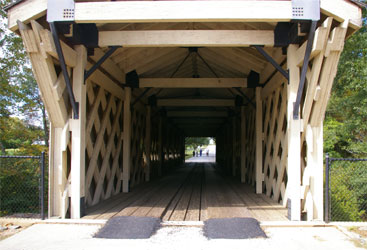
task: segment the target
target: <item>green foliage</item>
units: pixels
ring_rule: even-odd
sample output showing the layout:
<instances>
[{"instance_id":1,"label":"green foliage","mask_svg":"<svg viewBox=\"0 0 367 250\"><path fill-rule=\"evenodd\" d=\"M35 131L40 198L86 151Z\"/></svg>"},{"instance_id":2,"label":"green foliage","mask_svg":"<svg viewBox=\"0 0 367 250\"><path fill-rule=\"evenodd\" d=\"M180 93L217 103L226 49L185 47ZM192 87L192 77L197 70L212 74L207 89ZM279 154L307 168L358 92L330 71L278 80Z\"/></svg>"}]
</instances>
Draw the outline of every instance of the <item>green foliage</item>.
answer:
<instances>
[{"instance_id":1,"label":"green foliage","mask_svg":"<svg viewBox=\"0 0 367 250\"><path fill-rule=\"evenodd\" d=\"M325 151L329 153L333 156L344 157L367 157L367 64L367 27L365 26L350 37L346 43L338 66L338 71L334 83L332 93L326 114L326 118L324 124L324 133ZM363 16L366 17L366 10L364 10ZM366 25L366 18L364 22Z\"/></svg>"},{"instance_id":2,"label":"green foliage","mask_svg":"<svg viewBox=\"0 0 367 250\"><path fill-rule=\"evenodd\" d=\"M40 161L37 159L0 159L0 216L2 216L17 213L39 213L39 187L40 165Z\"/></svg>"},{"instance_id":3,"label":"green foliage","mask_svg":"<svg viewBox=\"0 0 367 250\"><path fill-rule=\"evenodd\" d=\"M47 146L48 142L48 129L46 112L40 96L37 84L33 76L30 63L25 52L21 38L17 35L7 30L6 24L7 22L4 7L15 1L7 0L0 0L0 148L3 154L10 148L23 147L31 145L35 140L44 141ZM21 118L22 120L12 119L15 117Z\"/></svg>"},{"instance_id":4,"label":"green foliage","mask_svg":"<svg viewBox=\"0 0 367 250\"><path fill-rule=\"evenodd\" d=\"M364 27L350 37L346 43L338 65L338 71L334 83L324 122L324 152L329 153L331 157L346 157L363 158L367 157L367 38L366 15L366 9L363 9ZM332 209L331 214L333 220L354 221L367 220L366 214L367 204L367 168L366 163L359 167L354 163L346 163L334 162L330 171L330 182Z\"/></svg>"},{"instance_id":5,"label":"green foliage","mask_svg":"<svg viewBox=\"0 0 367 250\"><path fill-rule=\"evenodd\" d=\"M45 141L47 146L48 139L47 116L39 93L37 84L32 74L31 65L24 50L21 38L17 35L7 30L6 13L3 8L14 1L10 0L0 0L0 149L2 155L23 155L40 156L42 151L48 151L46 146L39 145L35 142ZM25 159L2 159L0 161L0 216L8 214L29 212L34 213L39 211L39 197L38 192L39 184L39 160Z\"/></svg>"},{"instance_id":6,"label":"green foliage","mask_svg":"<svg viewBox=\"0 0 367 250\"><path fill-rule=\"evenodd\" d=\"M208 137L186 137L185 140L185 147L187 148L195 149L199 146L208 145L209 143L210 138Z\"/></svg>"},{"instance_id":7,"label":"green foliage","mask_svg":"<svg viewBox=\"0 0 367 250\"><path fill-rule=\"evenodd\" d=\"M367 219L366 215L367 203L367 166L366 162L358 162L334 161L331 166L330 173L331 206L331 217L333 221L366 221Z\"/></svg>"}]
</instances>

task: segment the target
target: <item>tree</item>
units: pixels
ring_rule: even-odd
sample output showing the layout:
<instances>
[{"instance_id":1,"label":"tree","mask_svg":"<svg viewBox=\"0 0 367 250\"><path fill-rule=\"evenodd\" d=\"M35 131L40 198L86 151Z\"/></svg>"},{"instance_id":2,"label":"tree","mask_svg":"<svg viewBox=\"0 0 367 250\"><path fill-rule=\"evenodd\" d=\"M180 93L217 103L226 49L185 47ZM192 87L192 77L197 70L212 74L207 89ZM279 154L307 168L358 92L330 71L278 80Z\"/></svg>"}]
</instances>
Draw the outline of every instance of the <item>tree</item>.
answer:
<instances>
[{"instance_id":1,"label":"tree","mask_svg":"<svg viewBox=\"0 0 367 250\"><path fill-rule=\"evenodd\" d=\"M185 143L186 147L188 146L194 149L195 149L199 146L206 145L210 144L209 143L210 138L208 137L186 137L185 139Z\"/></svg>"},{"instance_id":2,"label":"tree","mask_svg":"<svg viewBox=\"0 0 367 250\"><path fill-rule=\"evenodd\" d=\"M23 118L27 123L26 127L29 128L37 126L42 127L44 134L42 137L46 145L48 145L48 124L46 111L40 96L37 84L33 77L30 63L25 52L21 38L7 30L6 21L6 13L3 8L14 1L8 0L1 0L0 5L0 127L5 128L9 121L10 117L14 116ZM0 148L3 153L5 152L4 140L0 140ZM0 133L6 133L3 129ZM4 139L5 137L0 135Z\"/></svg>"},{"instance_id":3,"label":"tree","mask_svg":"<svg viewBox=\"0 0 367 250\"><path fill-rule=\"evenodd\" d=\"M330 100L326 114L326 118L324 124L324 131L325 151L330 153L332 156L349 157L367 157L367 62L367 39L366 16L365 8L363 12L364 20L363 18L364 26L346 41L343 53L342 53L338 67L338 71L335 79Z\"/></svg>"}]
</instances>

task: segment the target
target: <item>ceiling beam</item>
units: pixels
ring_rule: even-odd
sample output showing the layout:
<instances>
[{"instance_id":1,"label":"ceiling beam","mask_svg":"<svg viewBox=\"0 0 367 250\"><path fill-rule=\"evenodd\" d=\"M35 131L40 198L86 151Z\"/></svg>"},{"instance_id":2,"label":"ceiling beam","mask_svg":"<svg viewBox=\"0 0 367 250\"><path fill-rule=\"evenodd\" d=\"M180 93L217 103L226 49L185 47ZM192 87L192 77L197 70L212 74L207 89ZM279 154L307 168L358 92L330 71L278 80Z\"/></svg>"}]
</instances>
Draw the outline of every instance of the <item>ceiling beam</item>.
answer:
<instances>
[{"instance_id":1,"label":"ceiling beam","mask_svg":"<svg viewBox=\"0 0 367 250\"><path fill-rule=\"evenodd\" d=\"M99 32L99 46L102 47L114 46L133 47L182 47L187 46L200 47L204 46L211 47L248 47L252 45L261 45L271 47L274 45L274 30L155 30L153 31L103 31Z\"/></svg>"},{"instance_id":2,"label":"ceiling beam","mask_svg":"<svg viewBox=\"0 0 367 250\"><path fill-rule=\"evenodd\" d=\"M82 2L75 3L75 21L78 23L128 23L183 22L269 22L290 21L292 18L292 1L253 1L156 1L146 1L142 2L138 1Z\"/></svg>"},{"instance_id":3,"label":"ceiling beam","mask_svg":"<svg viewBox=\"0 0 367 250\"><path fill-rule=\"evenodd\" d=\"M19 28L17 24L17 20L23 23L27 23L31 20L35 20L40 17L41 17L46 14L48 0L29 0L27 1L17 1L20 2L7 10L8 24L8 28L13 31L15 31Z\"/></svg>"},{"instance_id":4,"label":"ceiling beam","mask_svg":"<svg viewBox=\"0 0 367 250\"><path fill-rule=\"evenodd\" d=\"M187 124L201 124L199 125L208 124L221 124L226 120L222 118L176 118L171 120L176 124L182 124L180 125Z\"/></svg>"},{"instance_id":5,"label":"ceiling beam","mask_svg":"<svg viewBox=\"0 0 367 250\"><path fill-rule=\"evenodd\" d=\"M170 117L185 117L189 118L200 117L227 117L228 115L229 114L225 111L167 111L167 116Z\"/></svg>"},{"instance_id":6,"label":"ceiling beam","mask_svg":"<svg viewBox=\"0 0 367 250\"><path fill-rule=\"evenodd\" d=\"M243 88L247 88L247 79L241 78L139 78L139 87L144 88L149 88L147 87L154 88L237 88L235 87Z\"/></svg>"},{"instance_id":7,"label":"ceiling beam","mask_svg":"<svg viewBox=\"0 0 367 250\"><path fill-rule=\"evenodd\" d=\"M235 106L235 101L232 99L158 99L157 102L157 106L176 107L181 107L188 106L195 107L199 106L204 107L210 107L219 106L226 107Z\"/></svg>"}]
</instances>

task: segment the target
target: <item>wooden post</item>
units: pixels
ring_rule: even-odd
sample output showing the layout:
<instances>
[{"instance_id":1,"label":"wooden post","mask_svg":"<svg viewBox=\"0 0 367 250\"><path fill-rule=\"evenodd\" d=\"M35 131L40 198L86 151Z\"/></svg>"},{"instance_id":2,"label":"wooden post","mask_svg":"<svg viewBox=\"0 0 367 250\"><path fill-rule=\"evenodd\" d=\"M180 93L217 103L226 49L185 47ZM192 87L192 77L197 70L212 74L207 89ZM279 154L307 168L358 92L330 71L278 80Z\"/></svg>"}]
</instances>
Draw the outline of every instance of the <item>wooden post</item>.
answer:
<instances>
[{"instance_id":1,"label":"wooden post","mask_svg":"<svg viewBox=\"0 0 367 250\"><path fill-rule=\"evenodd\" d=\"M145 181L150 181L150 175L151 161L150 157L151 153L151 108L148 104L147 108L146 117L146 127L145 144L146 162L146 168L145 177Z\"/></svg>"},{"instance_id":2,"label":"wooden post","mask_svg":"<svg viewBox=\"0 0 367 250\"><path fill-rule=\"evenodd\" d=\"M256 191L257 195L262 193L263 173L263 156L262 149L263 137L262 110L261 89L262 88L258 87L256 89Z\"/></svg>"},{"instance_id":3,"label":"wooden post","mask_svg":"<svg viewBox=\"0 0 367 250\"><path fill-rule=\"evenodd\" d=\"M245 108L243 105L241 108L241 182L244 183L245 183L246 179L246 123Z\"/></svg>"},{"instance_id":4,"label":"wooden post","mask_svg":"<svg viewBox=\"0 0 367 250\"><path fill-rule=\"evenodd\" d=\"M50 137L49 160L49 217L57 216L61 216L61 203L63 189L62 191L61 187L62 174L63 168L62 161L61 138L62 133L63 129L61 128L55 128L51 122L50 125Z\"/></svg>"},{"instance_id":5,"label":"wooden post","mask_svg":"<svg viewBox=\"0 0 367 250\"><path fill-rule=\"evenodd\" d=\"M163 120L162 116L159 116L158 134L158 176L161 176L162 174L163 160L164 162L163 155L163 137L162 139L163 130L162 132L163 126Z\"/></svg>"},{"instance_id":6,"label":"wooden post","mask_svg":"<svg viewBox=\"0 0 367 250\"><path fill-rule=\"evenodd\" d=\"M71 162L71 219L77 219L84 215L85 189L85 156L86 140L85 136L86 124L86 86L84 83L84 74L87 58L86 47L79 45L75 47L77 54L77 62L73 72L73 90L76 100L79 104L79 119L70 119L70 130L72 131Z\"/></svg>"},{"instance_id":7,"label":"wooden post","mask_svg":"<svg viewBox=\"0 0 367 250\"><path fill-rule=\"evenodd\" d=\"M123 123L124 123L123 152L123 192L125 193L129 192L130 169L131 159L131 88L127 87L125 88L124 109L124 118Z\"/></svg>"},{"instance_id":8,"label":"wooden post","mask_svg":"<svg viewBox=\"0 0 367 250\"><path fill-rule=\"evenodd\" d=\"M308 125L307 130L307 134L306 138L307 144L307 159L308 167L310 172L311 180L309 180L310 190L312 194L312 200L308 201L310 204L307 210L307 220L312 220L314 219L319 220L323 220L323 145L323 128L321 123L320 127L313 127L310 125Z\"/></svg>"},{"instance_id":9,"label":"wooden post","mask_svg":"<svg viewBox=\"0 0 367 250\"><path fill-rule=\"evenodd\" d=\"M232 120L232 175L235 176L236 174L236 159L237 153L236 151L237 147L236 143L237 139L236 130L236 117L233 117Z\"/></svg>"},{"instance_id":10,"label":"wooden post","mask_svg":"<svg viewBox=\"0 0 367 250\"><path fill-rule=\"evenodd\" d=\"M301 161L300 154L301 156L300 139L300 132L301 124L300 119L296 120L293 117L293 109L296 98L299 83L300 79L300 70L295 61L296 57L297 45L291 45L288 47L287 58L287 63L289 71L288 100L287 110L288 122L288 182L287 186L288 200L288 206L290 206L290 211L289 218L294 221L300 221L301 207L300 197L301 195L300 191L301 167Z\"/></svg>"}]
</instances>

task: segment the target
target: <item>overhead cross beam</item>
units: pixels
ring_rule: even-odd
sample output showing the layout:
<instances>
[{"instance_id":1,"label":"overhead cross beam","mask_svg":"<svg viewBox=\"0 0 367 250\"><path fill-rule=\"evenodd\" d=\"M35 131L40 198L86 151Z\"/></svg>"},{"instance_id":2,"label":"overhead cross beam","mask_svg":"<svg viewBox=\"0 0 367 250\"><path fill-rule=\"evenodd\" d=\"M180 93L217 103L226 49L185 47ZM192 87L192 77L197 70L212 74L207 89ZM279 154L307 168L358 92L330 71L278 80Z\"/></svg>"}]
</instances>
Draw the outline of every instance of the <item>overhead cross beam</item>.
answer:
<instances>
[{"instance_id":1,"label":"overhead cross beam","mask_svg":"<svg viewBox=\"0 0 367 250\"><path fill-rule=\"evenodd\" d=\"M211 117L226 117L228 116L228 112L226 111L167 111L167 116L170 117L180 117L189 118L206 117L210 118Z\"/></svg>"},{"instance_id":2,"label":"overhead cross beam","mask_svg":"<svg viewBox=\"0 0 367 250\"><path fill-rule=\"evenodd\" d=\"M133 47L248 47L255 44L270 47L274 45L274 30L152 30L148 31L100 31L98 43L100 47L114 46Z\"/></svg>"},{"instance_id":3,"label":"overhead cross beam","mask_svg":"<svg viewBox=\"0 0 367 250\"><path fill-rule=\"evenodd\" d=\"M243 78L140 78L139 86L142 88L247 88L247 79Z\"/></svg>"},{"instance_id":4,"label":"overhead cross beam","mask_svg":"<svg viewBox=\"0 0 367 250\"><path fill-rule=\"evenodd\" d=\"M215 107L213 106L220 107L230 107L235 106L235 101L232 99L158 99L157 102L157 106L176 107L186 107L184 106L191 107L199 107L197 106L206 107Z\"/></svg>"}]
</instances>

